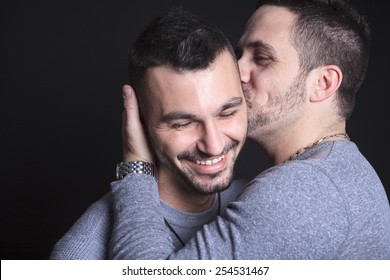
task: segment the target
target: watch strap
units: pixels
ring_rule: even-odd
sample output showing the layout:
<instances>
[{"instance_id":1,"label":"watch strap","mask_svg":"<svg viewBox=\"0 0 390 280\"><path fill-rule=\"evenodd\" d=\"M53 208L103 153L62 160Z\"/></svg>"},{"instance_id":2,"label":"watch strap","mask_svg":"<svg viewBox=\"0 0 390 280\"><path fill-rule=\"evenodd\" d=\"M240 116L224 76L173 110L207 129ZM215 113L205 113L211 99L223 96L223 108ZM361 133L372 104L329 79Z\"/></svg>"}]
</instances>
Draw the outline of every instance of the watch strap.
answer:
<instances>
[{"instance_id":1,"label":"watch strap","mask_svg":"<svg viewBox=\"0 0 390 280\"><path fill-rule=\"evenodd\" d=\"M119 180L123 178L128 174L134 173L137 174L144 174L152 176L156 179L155 172L155 167L153 163L146 162L142 161L131 161L127 162L121 162L117 164L116 169L116 179Z\"/></svg>"}]
</instances>

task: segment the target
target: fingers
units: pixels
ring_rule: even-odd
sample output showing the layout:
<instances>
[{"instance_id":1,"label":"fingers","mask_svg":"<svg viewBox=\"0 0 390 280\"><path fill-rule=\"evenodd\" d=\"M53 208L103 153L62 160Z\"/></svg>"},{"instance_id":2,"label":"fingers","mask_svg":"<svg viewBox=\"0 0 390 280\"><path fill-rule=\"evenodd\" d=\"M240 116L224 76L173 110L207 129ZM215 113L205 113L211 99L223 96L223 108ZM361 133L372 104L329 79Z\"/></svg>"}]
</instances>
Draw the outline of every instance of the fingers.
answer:
<instances>
[{"instance_id":1,"label":"fingers","mask_svg":"<svg viewBox=\"0 0 390 280\"><path fill-rule=\"evenodd\" d=\"M128 85L124 85L122 88L123 102L124 110L122 116L122 127L123 131L122 132L126 133L128 138L128 134L132 132L131 131L135 129L137 130L141 129L140 126L142 126L140 119L139 110L137 101L135 93L132 87Z\"/></svg>"},{"instance_id":2,"label":"fingers","mask_svg":"<svg viewBox=\"0 0 390 280\"><path fill-rule=\"evenodd\" d=\"M137 100L136 95L132 87L128 85L124 85L122 88L123 102L124 108L122 116L122 132L123 154L123 161L127 162L130 161L140 160L150 162L154 162L152 154L149 148L148 141L145 134L143 126L140 119L139 109Z\"/></svg>"},{"instance_id":3,"label":"fingers","mask_svg":"<svg viewBox=\"0 0 390 280\"><path fill-rule=\"evenodd\" d=\"M122 87L123 101L124 105L125 113L137 118L139 117L139 112L137 100L133 89L130 85L125 85Z\"/></svg>"}]
</instances>

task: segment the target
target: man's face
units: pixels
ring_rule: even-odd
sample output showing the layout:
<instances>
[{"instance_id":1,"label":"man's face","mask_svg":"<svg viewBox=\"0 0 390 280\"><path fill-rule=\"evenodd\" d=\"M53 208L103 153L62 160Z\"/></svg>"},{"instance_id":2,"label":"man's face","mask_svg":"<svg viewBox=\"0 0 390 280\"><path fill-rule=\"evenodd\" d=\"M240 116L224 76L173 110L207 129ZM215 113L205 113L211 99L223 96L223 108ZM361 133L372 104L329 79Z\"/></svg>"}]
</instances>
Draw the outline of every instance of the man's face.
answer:
<instances>
[{"instance_id":1,"label":"man's face","mask_svg":"<svg viewBox=\"0 0 390 280\"><path fill-rule=\"evenodd\" d=\"M286 131L294 125L294 121L303 115L303 105L307 99L304 76L299 74L299 63L298 54L291 42L290 35L290 29L296 16L284 8L272 6L264 6L256 11L248 21L245 31L238 44L238 52L240 72L244 93L248 107L249 121L248 136L256 140L268 134L272 135L276 132Z\"/></svg>"},{"instance_id":2,"label":"man's face","mask_svg":"<svg viewBox=\"0 0 390 280\"><path fill-rule=\"evenodd\" d=\"M210 193L225 189L232 182L234 163L245 141L247 130L247 110L242 90L237 66L231 54L226 51L217 57L215 61L208 69L192 71L177 71L168 66L162 66L154 67L148 70L147 79L146 104L148 108L145 117L146 124L159 164L160 176L166 176L180 183L185 183L201 193Z\"/></svg>"}]
</instances>

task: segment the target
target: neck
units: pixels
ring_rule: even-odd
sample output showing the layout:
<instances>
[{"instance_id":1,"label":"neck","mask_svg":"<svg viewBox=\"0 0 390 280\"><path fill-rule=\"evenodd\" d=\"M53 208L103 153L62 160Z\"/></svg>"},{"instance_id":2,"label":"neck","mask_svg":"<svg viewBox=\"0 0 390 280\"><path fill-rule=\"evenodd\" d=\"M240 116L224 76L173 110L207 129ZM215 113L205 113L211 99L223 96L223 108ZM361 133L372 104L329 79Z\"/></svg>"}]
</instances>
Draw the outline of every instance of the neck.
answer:
<instances>
[{"instance_id":1,"label":"neck","mask_svg":"<svg viewBox=\"0 0 390 280\"><path fill-rule=\"evenodd\" d=\"M209 209L213 204L215 197L215 193L211 194L205 194L193 189L192 187L185 183L175 174L164 168L159 168L159 181L158 185L159 195L162 200L169 205L174 208L181 211L191 213L196 213L203 212Z\"/></svg>"},{"instance_id":2,"label":"neck","mask_svg":"<svg viewBox=\"0 0 390 280\"><path fill-rule=\"evenodd\" d=\"M311 130L296 130L296 129L288 131L279 131L275 133L263 134L255 140L260 145L271 160L272 164L276 165L293 159L314 147L325 142L339 140L349 140L349 137L346 135L345 126L339 126L319 131Z\"/></svg>"},{"instance_id":3,"label":"neck","mask_svg":"<svg viewBox=\"0 0 390 280\"><path fill-rule=\"evenodd\" d=\"M341 138L344 140L350 140L349 136L345 133L342 133L338 132L340 133L335 133L326 135L308 145L301 148L294 153L289 156L285 161L293 160L295 159L302 154L311 149L324 142L338 140Z\"/></svg>"}]
</instances>

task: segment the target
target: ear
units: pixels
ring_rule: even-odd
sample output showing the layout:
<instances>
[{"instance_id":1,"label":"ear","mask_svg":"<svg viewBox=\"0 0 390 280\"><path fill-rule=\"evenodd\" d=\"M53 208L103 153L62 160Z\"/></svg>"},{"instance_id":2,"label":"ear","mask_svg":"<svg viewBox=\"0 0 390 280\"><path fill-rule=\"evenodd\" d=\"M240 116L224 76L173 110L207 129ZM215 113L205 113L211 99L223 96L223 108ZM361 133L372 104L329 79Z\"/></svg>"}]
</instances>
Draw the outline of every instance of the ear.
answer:
<instances>
[{"instance_id":1,"label":"ear","mask_svg":"<svg viewBox=\"0 0 390 280\"><path fill-rule=\"evenodd\" d=\"M311 102L319 102L324 100L334 95L337 91L341 83L342 79L342 74L341 70L338 66L334 65L326 65L317 69L316 74L316 81L315 79L314 89L311 94L310 99Z\"/></svg>"}]
</instances>

